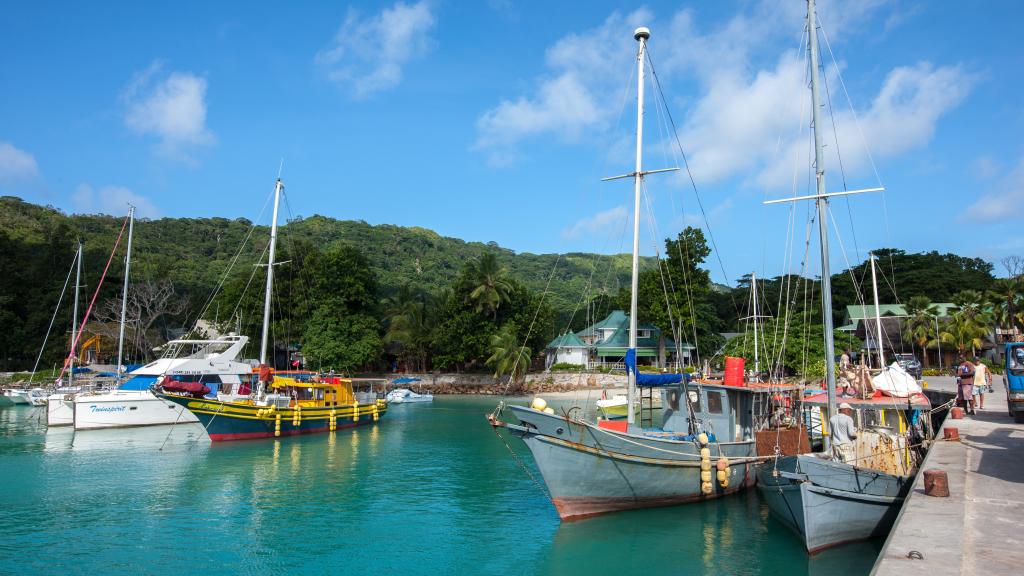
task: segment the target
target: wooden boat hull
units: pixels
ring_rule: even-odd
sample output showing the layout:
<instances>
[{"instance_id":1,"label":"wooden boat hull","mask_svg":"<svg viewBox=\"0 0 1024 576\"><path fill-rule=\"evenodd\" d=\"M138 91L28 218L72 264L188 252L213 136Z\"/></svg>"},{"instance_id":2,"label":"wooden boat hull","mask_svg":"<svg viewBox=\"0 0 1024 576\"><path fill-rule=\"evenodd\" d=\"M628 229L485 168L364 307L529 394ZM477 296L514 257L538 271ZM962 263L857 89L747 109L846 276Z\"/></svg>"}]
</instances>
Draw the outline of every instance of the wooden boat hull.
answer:
<instances>
[{"instance_id":1,"label":"wooden boat hull","mask_svg":"<svg viewBox=\"0 0 1024 576\"><path fill-rule=\"evenodd\" d=\"M514 434L520 437L531 451L550 493L552 501L561 519L566 520L631 509L682 504L713 499L732 494L752 484L754 480L755 442L709 443L712 458L717 459L720 453L729 458L728 485L724 487L714 480L711 494L702 494L701 487L700 446L697 442L653 438L606 430L562 416L552 415L525 407L509 406L522 425L505 425Z\"/></svg>"},{"instance_id":2,"label":"wooden boat hull","mask_svg":"<svg viewBox=\"0 0 1024 576\"><path fill-rule=\"evenodd\" d=\"M767 462L758 468L758 490L765 499L773 515L802 538L809 553L813 554L826 548L885 535L891 529L912 479L861 469L845 464L827 461L810 455L801 455Z\"/></svg>"},{"instance_id":3,"label":"wooden boat hull","mask_svg":"<svg viewBox=\"0 0 1024 576\"><path fill-rule=\"evenodd\" d=\"M159 397L187 408L205 428L212 441L224 441L269 438L326 432L373 424L387 412L387 405L384 401L371 404L343 405L331 407L316 407L297 410L291 408L279 409L248 404L223 402L204 398L195 398L170 394L158 394Z\"/></svg>"}]
</instances>

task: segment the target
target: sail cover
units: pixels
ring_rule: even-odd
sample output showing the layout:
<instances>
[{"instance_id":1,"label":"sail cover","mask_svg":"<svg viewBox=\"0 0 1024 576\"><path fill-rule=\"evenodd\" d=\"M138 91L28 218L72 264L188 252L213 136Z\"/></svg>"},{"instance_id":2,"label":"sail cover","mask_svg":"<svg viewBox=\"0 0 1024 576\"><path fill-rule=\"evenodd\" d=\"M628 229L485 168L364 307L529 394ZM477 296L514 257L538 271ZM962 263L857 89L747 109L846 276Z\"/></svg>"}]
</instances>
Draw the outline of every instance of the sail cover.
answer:
<instances>
[{"instance_id":1,"label":"sail cover","mask_svg":"<svg viewBox=\"0 0 1024 576\"><path fill-rule=\"evenodd\" d=\"M636 350L632 348L627 351L625 358L626 371L635 373L637 386L651 387L662 386L689 381L689 374L678 373L674 374L652 374L642 373L637 370L636 357Z\"/></svg>"},{"instance_id":2,"label":"sail cover","mask_svg":"<svg viewBox=\"0 0 1024 576\"><path fill-rule=\"evenodd\" d=\"M909 397L922 392L922 388L913 377L900 367L898 363L895 362L879 374L872 378L872 383L875 389L889 396L903 398Z\"/></svg>"}]
</instances>

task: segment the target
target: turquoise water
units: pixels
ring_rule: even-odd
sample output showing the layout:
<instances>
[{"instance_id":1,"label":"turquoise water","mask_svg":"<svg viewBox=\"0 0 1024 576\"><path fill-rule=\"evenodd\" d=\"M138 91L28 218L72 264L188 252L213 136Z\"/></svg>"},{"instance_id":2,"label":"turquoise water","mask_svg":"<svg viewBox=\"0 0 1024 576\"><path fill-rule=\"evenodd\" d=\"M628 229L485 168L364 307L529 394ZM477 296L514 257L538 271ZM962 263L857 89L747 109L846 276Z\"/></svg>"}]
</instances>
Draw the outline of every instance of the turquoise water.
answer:
<instances>
[{"instance_id":1,"label":"turquoise water","mask_svg":"<svg viewBox=\"0 0 1024 576\"><path fill-rule=\"evenodd\" d=\"M395 405L378 426L336 433L274 440L210 444L198 425L74 433L67 429L49 430L39 420L39 408L0 408L0 573L135 574L315 574L357 572L372 574L751 574L868 574L877 552L877 543L838 548L808 559L797 539L771 518L754 491L727 499L672 508L626 512L561 525L550 503L513 459L483 418L496 399L479 397L439 397L433 404ZM512 437L508 442L532 468L527 450Z\"/></svg>"}]
</instances>

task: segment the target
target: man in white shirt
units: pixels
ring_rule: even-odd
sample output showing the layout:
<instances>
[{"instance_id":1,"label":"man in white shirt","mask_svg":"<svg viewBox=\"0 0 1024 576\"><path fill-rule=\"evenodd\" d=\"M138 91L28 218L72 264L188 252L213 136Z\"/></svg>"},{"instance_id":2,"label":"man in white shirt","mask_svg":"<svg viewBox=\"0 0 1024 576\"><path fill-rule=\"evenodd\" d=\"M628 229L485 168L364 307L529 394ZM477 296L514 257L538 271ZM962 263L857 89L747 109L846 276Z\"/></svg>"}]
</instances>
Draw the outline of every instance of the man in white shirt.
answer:
<instances>
[{"instance_id":1,"label":"man in white shirt","mask_svg":"<svg viewBox=\"0 0 1024 576\"><path fill-rule=\"evenodd\" d=\"M833 451L843 462L850 463L856 459L856 452L853 440L857 437L856 426L852 417L852 406L845 402L840 404L838 412L829 419L832 441Z\"/></svg>"},{"instance_id":2,"label":"man in white shirt","mask_svg":"<svg viewBox=\"0 0 1024 576\"><path fill-rule=\"evenodd\" d=\"M975 357L975 368L973 390L973 394L976 398L975 406L980 410L984 408L984 395L987 389L991 384L991 373L986 364L983 363L979 357Z\"/></svg>"}]
</instances>

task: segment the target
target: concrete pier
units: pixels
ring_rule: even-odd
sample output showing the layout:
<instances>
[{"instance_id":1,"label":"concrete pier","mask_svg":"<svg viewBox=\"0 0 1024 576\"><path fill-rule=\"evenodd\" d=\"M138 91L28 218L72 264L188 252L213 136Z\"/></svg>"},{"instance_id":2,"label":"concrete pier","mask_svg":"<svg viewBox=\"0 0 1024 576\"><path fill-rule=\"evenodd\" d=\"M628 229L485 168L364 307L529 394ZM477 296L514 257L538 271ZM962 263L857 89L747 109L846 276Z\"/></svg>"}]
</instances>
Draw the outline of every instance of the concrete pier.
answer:
<instances>
[{"instance_id":1,"label":"concrete pier","mask_svg":"<svg viewBox=\"0 0 1024 576\"><path fill-rule=\"evenodd\" d=\"M958 574L1014 575L1024 573L1024 548L1019 543L1024 534L1024 424L1016 424L1008 414L1004 381L997 375L994 382L995 393L985 395L985 409L959 420L947 418L943 427L956 426L959 430L960 442L936 441L921 469L942 469L948 474L950 498L931 497L924 494L924 475L920 473L871 574L882 576L938 576ZM930 389L956 391L953 378L926 378ZM937 437L942 439L942 430L937 430Z\"/></svg>"}]
</instances>

